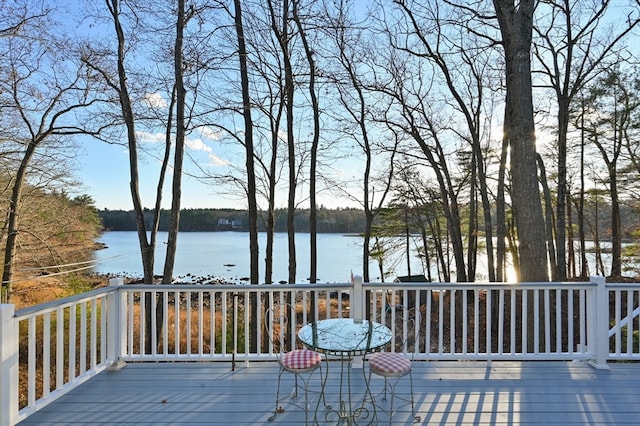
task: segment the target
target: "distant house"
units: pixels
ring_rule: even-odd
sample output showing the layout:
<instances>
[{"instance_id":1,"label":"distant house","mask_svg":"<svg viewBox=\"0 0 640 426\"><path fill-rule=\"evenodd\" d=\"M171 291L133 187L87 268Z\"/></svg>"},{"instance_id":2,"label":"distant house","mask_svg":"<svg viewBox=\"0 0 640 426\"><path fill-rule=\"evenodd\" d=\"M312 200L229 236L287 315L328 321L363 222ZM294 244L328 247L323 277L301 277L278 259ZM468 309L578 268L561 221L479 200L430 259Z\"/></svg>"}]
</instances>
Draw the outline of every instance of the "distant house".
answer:
<instances>
[{"instance_id":1,"label":"distant house","mask_svg":"<svg viewBox=\"0 0 640 426\"><path fill-rule=\"evenodd\" d=\"M219 218L217 222L217 226L218 230L231 230L240 229L241 227L241 221L236 219L220 218Z\"/></svg>"}]
</instances>

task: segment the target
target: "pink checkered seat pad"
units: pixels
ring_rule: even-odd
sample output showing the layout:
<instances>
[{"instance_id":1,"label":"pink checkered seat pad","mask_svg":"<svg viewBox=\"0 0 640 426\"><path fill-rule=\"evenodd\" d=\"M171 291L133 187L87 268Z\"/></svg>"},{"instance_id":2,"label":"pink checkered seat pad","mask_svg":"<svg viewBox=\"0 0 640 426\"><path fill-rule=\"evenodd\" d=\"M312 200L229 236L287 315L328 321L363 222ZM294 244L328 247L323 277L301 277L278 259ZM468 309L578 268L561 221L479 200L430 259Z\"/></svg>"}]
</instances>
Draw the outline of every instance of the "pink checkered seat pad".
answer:
<instances>
[{"instance_id":1,"label":"pink checkered seat pad","mask_svg":"<svg viewBox=\"0 0 640 426\"><path fill-rule=\"evenodd\" d=\"M388 374L391 375L402 375L408 373L411 369L411 362L404 353L378 352L370 355L369 362L370 368L375 372L384 375Z\"/></svg>"},{"instance_id":2,"label":"pink checkered seat pad","mask_svg":"<svg viewBox=\"0 0 640 426\"><path fill-rule=\"evenodd\" d=\"M304 349L297 349L281 355L279 362L284 368L291 369L308 369L317 366L322 360L321 354L312 350Z\"/></svg>"}]
</instances>

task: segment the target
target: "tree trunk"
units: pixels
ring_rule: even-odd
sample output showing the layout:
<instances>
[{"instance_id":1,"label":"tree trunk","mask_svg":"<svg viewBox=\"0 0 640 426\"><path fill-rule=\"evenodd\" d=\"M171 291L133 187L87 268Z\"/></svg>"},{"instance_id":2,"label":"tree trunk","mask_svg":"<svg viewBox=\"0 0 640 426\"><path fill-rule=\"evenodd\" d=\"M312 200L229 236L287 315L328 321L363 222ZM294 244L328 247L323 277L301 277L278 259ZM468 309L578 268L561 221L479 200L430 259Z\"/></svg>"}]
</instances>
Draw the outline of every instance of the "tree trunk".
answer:
<instances>
[{"instance_id":1,"label":"tree trunk","mask_svg":"<svg viewBox=\"0 0 640 426\"><path fill-rule=\"evenodd\" d=\"M554 227L553 209L552 205L551 194L547 181L546 169L541 156L537 154L538 167L540 171L540 180L543 190L543 195L545 208L544 211L545 216L547 248L548 252L548 258L551 265L550 267L551 271L556 271L555 265L556 259L556 255L554 247L554 235L553 231Z\"/></svg>"},{"instance_id":2,"label":"tree trunk","mask_svg":"<svg viewBox=\"0 0 640 426\"><path fill-rule=\"evenodd\" d=\"M584 103L584 99L581 99L580 121L581 121L580 131L581 135L580 146L580 192L578 210L578 230L580 242L580 254L581 262L580 277L584 279L588 278L588 265L586 253L585 217L584 216L585 192L585 165L584 161L585 149L585 135L586 131L584 125L584 118L585 112Z\"/></svg>"},{"instance_id":3,"label":"tree trunk","mask_svg":"<svg viewBox=\"0 0 640 426\"><path fill-rule=\"evenodd\" d=\"M310 215L309 219L310 233L310 275L309 279L310 283L317 283L317 204L316 200L317 186L317 162L320 132L320 113L315 84L316 72L315 61L313 57L313 50L308 41L305 30L299 16L299 0L293 0L293 17L298 29L300 37L302 41L307 61L309 65L309 85L308 90L312 105L313 119L313 138L310 155L309 187Z\"/></svg>"},{"instance_id":4,"label":"tree trunk","mask_svg":"<svg viewBox=\"0 0 640 426\"><path fill-rule=\"evenodd\" d=\"M163 277L163 283L171 283L173 275L179 227L181 199L181 190L185 137L185 112L186 92L183 81L184 77L183 72L184 67L183 58L183 37L186 24L185 11L185 0L178 0L175 47L174 52L174 67L176 102L176 120L175 145L172 186L172 200Z\"/></svg>"},{"instance_id":5,"label":"tree trunk","mask_svg":"<svg viewBox=\"0 0 640 426\"><path fill-rule=\"evenodd\" d=\"M22 192L27 173L27 169L35 153L38 143L36 140L31 140L28 145L17 172L13 186L10 200L9 201L9 210L7 220L7 236L5 248L3 273L2 280L2 290L0 293L0 303L9 303L11 298L13 273L13 269L15 258L15 250L17 245L19 217L19 210L21 202Z\"/></svg>"},{"instance_id":6,"label":"tree trunk","mask_svg":"<svg viewBox=\"0 0 640 426\"><path fill-rule=\"evenodd\" d=\"M505 282L507 278L506 263L506 256L507 252L506 245L507 232L506 223L507 225L505 198L506 174L506 169L509 147L509 142L506 129L508 129L510 121L509 117L508 109L505 109L504 120L504 127L499 165L496 200L496 255L497 259L496 266L496 280L499 282ZM513 259L514 265L515 266L515 259Z\"/></svg>"},{"instance_id":7,"label":"tree trunk","mask_svg":"<svg viewBox=\"0 0 640 426\"><path fill-rule=\"evenodd\" d=\"M557 255L555 263L555 268L552 267L554 281L562 281L567 278L566 259L566 229L567 207L566 203L567 195L567 139L568 119L569 99L563 96L559 96L558 103L558 145L557 156L558 166L556 208L556 236L555 243Z\"/></svg>"},{"instance_id":8,"label":"tree trunk","mask_svg":"<svg viewBox=\"0 0 640 426\"><path fill-rule=\"evenodd\" d=\"M258 216L256 194L256 186L253 139L253 124L251 110L251 102L249 88L249 79L247 65L247 51L245 41L242 14L241 0L234 0L236 33L238 44L238 56L239 60L242 92L244 126L245 142L245 153L247 177L247 197L249 212L250 261L250 282L254 285L259 284L259 255L257 222ZM249 300L250 308L250 324L258 324L259 316L256 293L252 293ZM257 349L258 334L257 327L249 326L251 332L249 350L255 353Z\"/></svg>"},{"instance_id":9,"label":"tree trunk","mask_svg":"<svg viewBox=\"0 0 640 426\"><path fill-rule=\"evenodd\" d=\"M532 25L535 0L521 0L517 6L513 0L494 0L495 7L501 31L505 53L507 98L507 107L511 113L510 127L508 131L511 150L511 171L513 182L512 197L517 228L520 257L520 274L523 281L543 282L549 280L545 241L544 222L539 194L536 161L535 130L533 108L530 53L532 37Z\"/></svg>"},{"instance_id":10,"label":"tree trunk","mask_svg":"<svg viewBox=\"0 0 640 426\"><path fill-rule=\"evenodd\" d=\"M467 275L470 282L475 281L476 264L477 256L478 227L477 208L477 197L476 192L477 181L476 160L476 156L472 153L470 169L471 173L469 185L469 199L468 206L469 210L467 240Z\"/></svg>"},{"instance_id":11,"label":"tree trunk","mask_svg":"<svg viewBox=\"0 0 640 426\"><path fill-rule=\"evenodd\" d=\"M573 231L572 210L572 206L570 194L568 190L566 203L567 207L567 247L568 245L567 254L567 276L571 278L576 278L576 262L574 246L574 235Z\"/></svg>"}]
</instances>

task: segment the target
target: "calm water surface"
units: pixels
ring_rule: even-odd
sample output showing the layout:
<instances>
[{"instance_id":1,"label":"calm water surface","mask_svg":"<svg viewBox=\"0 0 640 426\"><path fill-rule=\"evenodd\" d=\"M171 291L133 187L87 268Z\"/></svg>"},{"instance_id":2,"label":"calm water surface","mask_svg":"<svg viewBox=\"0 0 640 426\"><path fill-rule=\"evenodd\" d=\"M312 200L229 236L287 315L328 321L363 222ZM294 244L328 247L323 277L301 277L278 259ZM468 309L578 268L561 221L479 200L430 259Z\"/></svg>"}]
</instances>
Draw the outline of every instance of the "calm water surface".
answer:
<instances>
[{"instance_id":1,"label":"calm water surface","mask_svg":"<svg viewBox=\"0 0 640 426\"><path fill-rule=\"evenodd\" d=\"M236 282L249 276L249 236L247 232L194 232L179 234L174 276L183 281L189 281L193 278L220 278L230 282ZM338 234L318 234L318 283L343 283L349 280L351 273L362 274L362 249L363 239L358 236ZM105 232L98 240L108 247L96 252L97 267L93 271L100 273L142 277L142 266L136 232ZM286 233L277 233L275 238L274 257L274 282L286 281L288 277L288 247ZM296 237L297 257L297 283L307 282L310 270L309 253L310 242L308 233L297 233ZM397 276L407 275L406 261L402 253L386 261L387 281L391 281ZM159 242L156 253L156 275L161 275L164 262L167 232L160 232L158 236ZM413 246L411 256L411 274L423 274L423 268ZM266 244L266 233L259 233L259 246L261 250L260 281L264 281L264 248ZM477 280L486 280L486 260L484 256L478 256ZM381 281L377 265L370 261L369 268L371 281ZM590 252L587 255L591 275L595 273L594 253ZM639 267L638 259L627 259L626 266L631 262L636 272ZM610 269L610 254L604 253L605 268ZM509 280L515 280L514 271L509 270ZM437 280L437 272L432 265L433 278Z\"/></svg>"},{"instance_id":2,"label":"calm water surface","mask_svg":"<svg viewBox=\"0 0 640 426\"><path fill-rule=\"evenodd\" d=\"M195 232L179 234L174 275L179 278L190 276L203 277L218 277L233 281L249 276L249 234L245 232ZM352 270L356 274L362 274L362 237L339 234L318 234L318 282L348 282ZM142 267L136 232L105 232L98 240L108 247L96 253L97 266L94 272L138 276L142 276ZM287 280L288 274L287 233L277 233L274 245L274 281ZM310 242L308 233L297 233L296 237L297 257L297 282L306 282L310 272L309 259ZM160 232L158 238L159 243L156 252L156 274L161 274L164 262L167 232ZM259 233L259 246L261 250L260 279L264 280L264 248L266 244L266 233ZM370 271L372 279L379 280L376 266L371 262ZM419 260L415 259L416 266L412 266L412 273L421 273ZM406 271L398 270L397 275L406 275Z\"/></svg>"}]
</instances>

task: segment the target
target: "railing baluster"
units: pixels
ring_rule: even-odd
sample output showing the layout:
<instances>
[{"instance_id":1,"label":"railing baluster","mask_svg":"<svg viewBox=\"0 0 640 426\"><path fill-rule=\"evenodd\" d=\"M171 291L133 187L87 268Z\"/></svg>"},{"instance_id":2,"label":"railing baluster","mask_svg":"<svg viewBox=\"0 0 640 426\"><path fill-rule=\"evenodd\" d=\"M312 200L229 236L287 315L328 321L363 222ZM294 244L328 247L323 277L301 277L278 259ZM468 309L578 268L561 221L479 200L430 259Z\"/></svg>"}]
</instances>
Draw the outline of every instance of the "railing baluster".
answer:
<instances>
[{"instance_id":1,"label":"railing baluster","mask_svg":"<svg viewBox=\"0 0 640 426\"><path fill-rule=\"evenodd\" d=\"M580 346L580 352L584 354L587 352L586 341L587 336L586 329L587 324L586 309L587 295L586 290L579 290L579 312L580 320L579 324Z\"/></svg>"},{"instance_id":2,"label":"railing baluster","mask_svg":"<svg viewBox=\"0 0 640 426\"><path fill-rule=\"evenodd\" d=\"M50 366L51 358L51 313L48 312L43 315L43 325L42 360L43 364L42 369L43 392L42 397L45 398L49 396L50 392L50 386L51 370Z\"/></svg>"},{"instance_id":3,"label":"railing baluster","mask_svg":"<svg viewBox=\"0 0 640 426\"><path fill-rule=\"evenodd\" d=\"M242 308L244 321L244 353L249 355L251 346L250 343L251 332L250 328L252 324L251 320L250 315L251 310L249 305L250 303L250 296L251 292L247 289L244 293L244 299L242 304Z\"/></svg>"},{"instance_id":4,"label":"railing baluster","mask_svg":"<svg viewBox=\"0 0 640 426\"><path fill-rule=\"evenodd\" d=\"M462 293L462 349L461 349L463 353L467 353L468 347L468 342L467 344L468 336L468 308L467 310L468 302L468 293L465 289Z\"/></svg>"},{"instance_id":5,"label":"railing baluster","mask_svg":"<svg viewBox=\"0 0 640 426\"><path fill-rule=\"evenodd\" d=\"M157 291L153 290L149 292L149 305L147 309L150 311L149 317L151 321L150 327L151 331L150 341L151 341L150 347L151 351L151 355L155 356L157 353L157 320L156 322L157 314Z\"/></svg>"},{"instance_id":6,"label":"railing baluster","mask_svg":"<svg viewBox=\"0 0 640 426\"><path fill-rule=\"evenodd\" d=\"M533 348L529 348L528 339L528 321L529 323L528 315L528 290L524 289L520 292L522 293L521 310L521 325L522 343L521 341L522 349L521 353L526 354Z\"/></svg>"},{"instance_id":7,"label":"railing baluster","mask_svg":"<svg viewBox=\"0 0 640 426\"><path fill-rule=\"evenodd\" d=\"M481 340L480 333L480 295L481 291L479 289L475 289L474 294L474 329L473 333L474 349L474 354L478 355L480 351L480 338Z\"/></svg>"},{"instance_id":8,"label":"railing baluster","mask_svg":"<svg viewBox=\"0 0 640 426\"><path fill-rule=\"evenodd\" d=\"M76 362L76 319L77 311L76 309L77 305L73 304L69 308L69 320L68 343L68 380L69 382L73 381L76 376L75 366Z\"/></svg>"},{"instance_id":9,"label":"railing baluster","mask_svg":"<svg viewBox=\"0 0 640 426\"><path fill-rule=\"evenodd\" d=\"M502 355L504 348L504 329L505 311L504 313L505 307L505 298L504 289L498 290L499 294L499 298L498 302L499 306L498 317L498 346L497 350L498 354Z\"/></svg>"},{"instance_id":10,"label":"railing baluster","mask_svg":"<svg viewBox=\"0 0 640 426\"><path fill-rule=\"evenodd\" d=\"M484 353L491 353L492 349L491 335L492 325L492 308L491 310L492 302L492 291L489 289L486 290L485 305L484 307L485 311L485 325L484 323L485 331L485 349Z\"/></svg>"},{"instance_id":11,"label":"railing baluster","mask_svg":"<svg viewBox=\"0 0 640 426\"><path fill-rule=\"evenodd\" d=\"M555 353L563 353L562 343L562 339L563 335L562 330L562 323L563 319L561 314L562 312L561 304L562 300L562 295L563 291L559 289L555 289L556 300L555 309L555 313L556 337L556 346Z\"/></svg>"},{"instance_id":12,"label":"railing baluster","mask_svg":"<svg viewBox=\"0 0 640 426\"><path fill-rule=\"evenodd\" d=\"M217 309L216 307L217 293L213 291L208 291L210 303L209 304L209 325L210 329L209 333L209 337L210 355L214 355L216 352L216 323L217 325L216 317Z\"/></svg>"},{"instance_id":13,"label":"railing baluster","mask_svg":"<svg viewBox=\"0 0 640 426\"><path fill-rule=\"evenodd\" d=\"M455 347L456 327L456 308L455 304L456 298L456 292L455 290L451 292L449 312L450 314L449 334L450 333L449 345L450 351L449 349L450 354L454 354L456 351Z\"/></svg>"},{"instance_id":14,"label":"railing baluster","mask_svg":"<svg viewBox=\"0 0 640 426\"><path fill-rule=\"evenodd\" d=\"M64 382L64 315L64 311L62 307L61 307L56 310L56 389L58 390L62 389Z\"/></svg>"},{"instance_id":15,"label":"railing baluster","mask_svg":"<svg viewBox=\"0 0 640 426\"><path fill-rule=\"evenodd\" d=\"M221 318L222 322L221 345L221 354L223 355L227 354L227 341L228 321L228 309L227 309L229 293L224 292L222 295L222 314Z\"/></svg>"},{"instance_id":16,"label":"railing baluster","mask_svg":"<svg viewBox=\"0 0 640 426\"><path fill-rule=\"evenodd\" d=\"M139 325L140 323L139 332L139 354L147 355L146 350L146 325L147 317L146 312L148 308L147 305L147 297L148 291L140 291L140 300Z\"/></svg>"},{"instance_id":17,"label":"railing baluster","mask_svg":"<svg viewBox=\"0 0 640 426\"><path fill-rule=\"evenodd\" d=\"M104 364L108 358L107 349L108 329L107 325L108 307L107 296L103 296L100 300L100 354L99 363Z\"/></svg>"},{"instance_id":18,"label":"railing baluster","mask_svg":"<svg viewBox=\"0 0 640 426\"><path fill-rule=\"evenodd\" d=\"M426 305L425 326L425 351L426 355L431 353L431 335L432 337L431 330L431 315L433 303L433 298L432 291L428 289L427 294Z\"/></svg>"},{"instance_id":19,"label":"railing baluster","mask_svg":"<svg viewBox=\"0 0 640 426\"><path fill-rule=\"evenodd\" d=\"M128 337L127 338L127 354L134 355L134 328L135 320L134 322L135 310L135 306L134 302L135 294L133 291L128 293L127 302L127 307L126 312L128 319L128 324L126 329Z\"/></svg>"},{"instance_id":20,"label":"railing baluster","mask_svg":"<svg viewBox=\"0 0 640 426\"><path fill-rule=\"evenodd\" d=\"M534 310L532 313L532 318L534 322L533 326L534 338L534 343L533 354L540 354L540 344L541 346L540 337L540 293L537 289L533 293Z\"/></svg>"},{"instance_id":21,"label":"railing baluster","mask_svg":"<svg viewBox=\"0 0 640 426\"><path fill-rule=\"evenodd\" d=\"M191 340L192 336L192 291L186 291L185 294L186 321L185 331L186 337L186 354L189 355L192 353L192 344Z\"/></svg>"},{"instance_id":22,"label":"railing baluster","mask_svg":"<svg viewBox=\"0 0 640 426\"><path fill-rule=\"evenodd\" d=\"M621 320L621 291L619 290L614 291L615 300L614 319L616 324L619 324ZM620 356L621 350L621 341L622 327L617 327L615 335L615 354Z\"/></svg>"},{"instance_id":23,"label":"railing baluster","mask_svg":"<svg viewBox=\"0 0 640 426\"><path fill-rule=\"evenodd\" d=\"M27 382L28 390L28 401L29 405L34 405L36 398L36 317L31 317L28 321L28 328L27 332L28 340L28 384Z\"/></svg>"},{"instance_id":24,"label":"railing baluster","mask_svg":"<svg viewBox=\"0 0 640 426\"><path fill-rule=\"evenodd\" d=\"M97 325L98 311L97 307L98 303L98 299L91 299L90 322L90 369L94 371L97 366L97 352L98 348L97 335Z\"/></svg>"},{"instance_id":25,"label":"railing baluster","mask_svg":"<svg viewBox=\"0 0 640 426\"><path fill-rule=\"evenodd\" d=\"M443 354L444 334L444 301L443 292L440 293L438 308L438 354ZM451 292L450 290L446 291L450 294Z\"/></svg>"},{"instance_id":26,"label":"railing baluster","mask_svg":"<svg viewBox=\"0 0 640 426\"><path fill-rule=\"evenodd\" d=\"M204 331L204 327L203 323L204 319L204 305L203 292L198 292L198 331L197 335L198 343L198 354L202 356L204 353L204 337L203 335Z\"/></svg>"},{"instance_id":27,"label":"railing baluster","mask_svg":"<svg viewBox=\"0 0 640 426\"><path fill-rule=\"evenodd\" d=\"M181 340L182 336L181 325L181 304L182 291L175 291L174 304L174 348L173 355L179 355L182 350Z\"/></svg>"},{"instance_id":28,"label":"railing baluster","mask_svg":"<svg viewBox=\"0 0 640 426\"><path fill-rule=\"evenodd\" d=\"M170 326L169 317L169 293L171 292L165 290L162 296L163 300L162 301L163 323L162 336L162 352L164 356L168 355L169 351L169 330Z\"/></svg>"},{"instance_id":29,"label":"railing baluster","mask_svg":"<svg viewBox=\"0 0 640 426\"><path fill-rule=\"evenodd\" d=\"M517 331L516 322L517 311L516 306L516 297L517 293L516 290L509 290L510 298L510 354L515 356L517 345L516 346L517 340L516 329Z\"/></svg>"},{"instance_id":30,"label":"railing baluster","mask_svg":"<svg viewBox=\"0 0 640 426\"><path fill-rule=\"evenodd\" d=\"M544 353L551 353L551 311L550 292L548 289L544 289L543 292L544 300L543 298L544 312L544 326L545 336L544 340L545 346Z\"/></svg>"},{"instance_id":31,"label":"railing baluster","mask_svg":"<svg viewBox=\"0 0 640 426\"><path fill-rule=\"evenodd\" d=\"M574 343L574 298L575 290L569 289L567 292L567 304L568 308L567 313L567 348L566 352L570 354L575 352Z\"/></svg>"},{"instance_id":32,"label":"railing baluster","mask_svg":"<svg viewBox=\"0 0 640 426\"><path fill-rule=\"evenodd\" d=\"M628 320L626 326L627 333L626 334L626 350L625 354L628 355L632 354L633 342L633 306L633 291L629 290L625 291L626 297L627 312L626 317Z\"/></svg>"},{"instance_id":33,"label":"railing baluster","mask_svg":"<svg viewBox=\"0 0 640 426\"><path fill-rule=\"evenodd\" d=\"M86 370L87 344L87 302L80 302L80 332L79 353L80 361L79 370L79 374L83 374Z\"/></svg>"}]
</instances>

